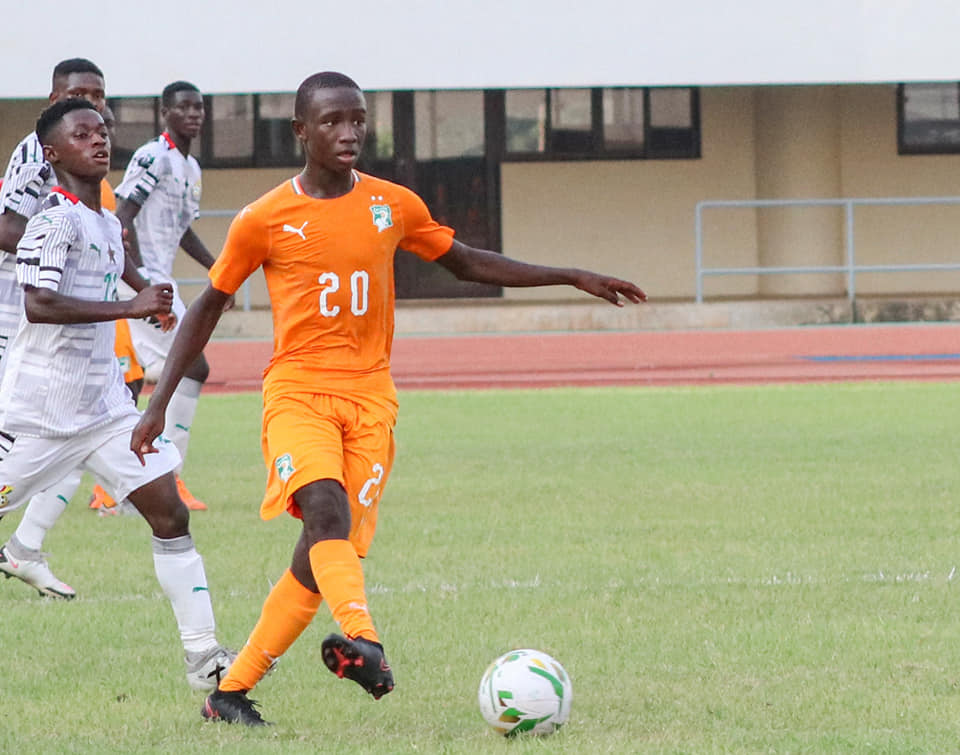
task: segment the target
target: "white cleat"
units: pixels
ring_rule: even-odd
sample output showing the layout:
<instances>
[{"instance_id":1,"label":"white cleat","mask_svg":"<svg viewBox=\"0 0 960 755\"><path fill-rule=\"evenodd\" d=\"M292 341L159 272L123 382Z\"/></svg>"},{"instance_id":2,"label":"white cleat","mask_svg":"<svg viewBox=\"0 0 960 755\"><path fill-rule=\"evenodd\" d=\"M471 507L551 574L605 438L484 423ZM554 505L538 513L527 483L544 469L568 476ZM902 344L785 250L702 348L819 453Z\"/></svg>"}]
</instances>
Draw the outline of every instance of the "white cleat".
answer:
<instances>
[{"instance_id":1,"label":"white cleat","mask_svg":"<svg viewBox=\"0 0 960 755\"><path fill-rule=\"evenodd\" d=\"M237 653L221 645L217 645L207 651L189 652L184 655L187 668L186 676L188 683L192 689L204 692L211 692L217 688L220 681L236 658Z\"/></svg>"},{"instance_id":2,"label":"white cleat","mask_svg":"<svg viewBox=\"0 0 960 755\"><path fill-rule=\"evenodd\" d=\"M76 597L76 591L53 574L47 563L45 554L39 551L31 551L29 558L17 558L10 553L9 543L0 548L0 570L7 578L16 577L36 589L43 596L64 599L72 599Z\"/></svg>"}]
</instances>

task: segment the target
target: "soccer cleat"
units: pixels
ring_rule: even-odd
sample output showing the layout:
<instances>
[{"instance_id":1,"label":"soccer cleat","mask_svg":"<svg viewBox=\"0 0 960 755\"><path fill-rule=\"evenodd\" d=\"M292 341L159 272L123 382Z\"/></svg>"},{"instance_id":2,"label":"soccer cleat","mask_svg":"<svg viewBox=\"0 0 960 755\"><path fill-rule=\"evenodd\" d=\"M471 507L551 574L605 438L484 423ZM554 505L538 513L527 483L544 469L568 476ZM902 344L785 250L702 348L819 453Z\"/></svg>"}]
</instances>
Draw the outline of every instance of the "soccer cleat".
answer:
<instances>
[{"instance_id":1,"label":"soccer cleat","mask_svg":"<svg viewBox=\"0 0 960 755\"><path fill-rule=\"evenodd\" d=\"M208 720L219 720L230 723L241 723L251 726L263 726L271 724L264 720L255 708L257 702L249 699L244 691L231 691L227 692L216 689L207 698L201 712L202 716Z\"/></svg>"},{"instance_id":2,"label":"soccer cleat","mask_svg":"<svg viewBox=\"0 0 960 755\"><path fill-rule=\"evenodd\" d=\"M177 474L176 479L178 494L188 509L195 510L207 510L206 504L195 497L188 489L180 476Z\"/></svg>"},{"instance_id":3,"label":"soccer cleat","mask_svg":"<svg viewBox=\"0 0 960 755\"><path fill-rule=\"evenodd\" d=\"M323 640L321 648L323 660L328 669L341 678L347 678L356 682L377 700L394 689L394 682L391 669L385 658L381 644L361 638L352 639L336 634L331 634Z\"/></svg>"},{"instance_id":4,"label":"soccer cleat","mask_svg":"<svg viewBox=\"0 0 960 755\"><path fill-rule=\"evenodd\" d=\"M45 554L39 551L31 551L32 558L25 558L19 559L11 555L8 543L0 548L0 569L7 578L15 577L34 587L42 596L65 599L72 599L76 597L76 590L54 576L47 563Z\"/></svg>"},{"instance_id":5,"label":"soccer cleat","mask_svg":"<svg viewBox=\"0 0 960 755\"><path fill-rule=\"evenodd\" d=\"M89 508L97 510L100 515L115 514L116 501L99 485L95 485L89 503Z\"/></svg>"},{"instance_id":6,"label":"soccer cleat","mask_svg":"<svg viewBox=\"0 0 960 755\"><path fill-rule=\"evenodd\" d=\"M187 668L186 674L188 683L192 689L204 692L210 692L214 691L236 657L237 653L220 645L217 645L207 651L189 652L185 654L185 661Z\"/></svg>"}]
</instances>

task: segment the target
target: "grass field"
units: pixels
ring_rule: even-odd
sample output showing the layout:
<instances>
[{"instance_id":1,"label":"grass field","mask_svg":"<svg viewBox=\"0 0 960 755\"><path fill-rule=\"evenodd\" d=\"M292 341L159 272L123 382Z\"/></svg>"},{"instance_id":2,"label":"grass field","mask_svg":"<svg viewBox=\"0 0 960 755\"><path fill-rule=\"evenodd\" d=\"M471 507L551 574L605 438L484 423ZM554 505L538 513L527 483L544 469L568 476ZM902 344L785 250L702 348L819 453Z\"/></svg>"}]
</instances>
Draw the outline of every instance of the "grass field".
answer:
<instances>
[{"instance_id":1,"label":"grass field","mask_svg":"<svg viewBox=\"0 0 960 755\"><path fill-rule=\"evenodd\" d=\"M48 540L54 570L81 593L74 603L46 602L19 582L1 583L0 749L6 752L339 753L957 752L960 746L960 591L958 423L956 384L860 383L799 386L406 393L401 398L397 463L381 509L381 528L366 569L370 602L396 674L397 690L379 702L324 670L319 642L334 627L325 610L253 695L275 726L260 731L201 722L202 696L187 688L172 614L154 579L147 527L138 517L97 518L78 496ZM204 555L222 641L239 648L252 628L270 583L286 566L298 528L289 517L263 524L256 515L264 477L259 452L259 396L204 396L197 419L186 480L212 508L192 517L194 537ZM507 649L528 646L545 650L563 662L574 682L571 723L549 740L505 741L479 719L475 689L488 662ZM15 513L0 524L3 539L19 520Z\"/></svg>"}]
</instances>

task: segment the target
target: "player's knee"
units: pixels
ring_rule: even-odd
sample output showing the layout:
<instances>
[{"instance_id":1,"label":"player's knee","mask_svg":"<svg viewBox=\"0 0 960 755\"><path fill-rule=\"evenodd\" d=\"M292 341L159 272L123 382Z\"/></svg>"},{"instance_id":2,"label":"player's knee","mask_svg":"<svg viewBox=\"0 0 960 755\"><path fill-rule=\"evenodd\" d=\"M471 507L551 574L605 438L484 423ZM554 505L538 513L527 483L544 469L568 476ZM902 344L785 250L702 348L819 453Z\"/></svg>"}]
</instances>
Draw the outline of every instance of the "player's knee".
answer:
<instances>
[{"instance_id":1,"label":"player's knee","mask_svg":"<svg viewBox=\"0 0 960 755\"><path fill-rule=\"evenodd\" d=\"M326 539L346 539L349 535L351 523L350 509L346 493L342 486L334 480L322 480L309 484L295 493L294 498L301 510L305 529L311 542Z\"/></svg>"},{"instance_id":2,"label":"player's knee","mask_svg":"<svg viewBox=\"0 0 960 755\"><path fill-rule=\"evenodd\" d=\"M153 531L154 536L164 539L179 537L189 534L189 511L185 504L177 498L167 500L162 506L157 507L148 521Z\"/></svg>"},{"instance_id":3,"label":"player's knee","mask_svg":"<svg viewBox=\"0 0 960 755\"><path fill-rule=\"evenodd\" d=\"M188 368L183 375L200 383L205 383L209 376L210 368L205 356L201 353Z\"/></svg>"}]
</instances>

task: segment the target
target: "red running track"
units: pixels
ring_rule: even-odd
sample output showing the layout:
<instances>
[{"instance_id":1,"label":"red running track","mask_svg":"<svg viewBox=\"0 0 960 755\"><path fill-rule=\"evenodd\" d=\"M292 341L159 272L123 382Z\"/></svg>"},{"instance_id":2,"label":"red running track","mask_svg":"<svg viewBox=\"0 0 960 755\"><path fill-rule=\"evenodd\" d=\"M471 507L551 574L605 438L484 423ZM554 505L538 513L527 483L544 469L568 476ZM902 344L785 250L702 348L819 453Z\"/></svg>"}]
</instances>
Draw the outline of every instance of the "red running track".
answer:
<instances>
[{"instance_id":1,"label":"red running track","mask_svg":"<svg viewBox=\"0 0 960 755\"><path fill-rule=\"evenodd\" d=\"M908 325L849 325L742 331L721 330L408 337L395 339L392 370L399 389L487 388L608 385L662 385L872 380L960 380L960 324L912 324ZM207 388L216 391L259 390L261 373L269 360L272 344L265 341L212 341L205 350L212 369Z\"/></svg>"}]
</instances>

